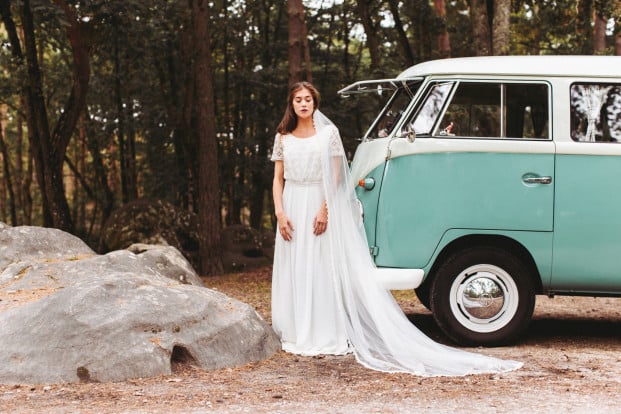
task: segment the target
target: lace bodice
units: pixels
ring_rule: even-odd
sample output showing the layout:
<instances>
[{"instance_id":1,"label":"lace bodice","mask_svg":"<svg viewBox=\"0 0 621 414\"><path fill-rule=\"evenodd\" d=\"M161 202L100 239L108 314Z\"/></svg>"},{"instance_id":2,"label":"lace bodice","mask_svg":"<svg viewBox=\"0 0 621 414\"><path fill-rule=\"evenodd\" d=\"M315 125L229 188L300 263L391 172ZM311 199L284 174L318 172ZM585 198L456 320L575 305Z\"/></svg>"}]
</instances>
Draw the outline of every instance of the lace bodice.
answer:
<instances>
[{"instance_id":1,"label":"lace bodice","mask_svg":"<svg viewBox=\"0 0 621 414\"><path fill-rule=\"evenodd\" d=\"M274 148L271 159L273 161L284 160L284 176L285 180L304 183L319 183L322 179L321 154L321 148L320 135L316 135L306 138L298 138L290 134L282 135L275 136ZM337 131L334 127L334 132L329 135L330 154L335 156L343 153L342 145Z\"/></svg>"}]
</instances>

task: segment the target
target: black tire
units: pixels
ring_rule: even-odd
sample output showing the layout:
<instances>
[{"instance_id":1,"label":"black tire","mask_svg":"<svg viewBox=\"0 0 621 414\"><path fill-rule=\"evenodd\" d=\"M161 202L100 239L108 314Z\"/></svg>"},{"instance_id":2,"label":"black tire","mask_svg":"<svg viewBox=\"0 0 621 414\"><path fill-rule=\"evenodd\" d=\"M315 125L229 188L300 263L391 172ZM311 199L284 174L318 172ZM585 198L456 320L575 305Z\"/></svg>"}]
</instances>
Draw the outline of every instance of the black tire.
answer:
<instances>
[{"instance_id":1,"label":"black tire","mask_svg":"<svg viewBox=\"0 0 621 414\"><path fill-rule=\"evenodd\" d=\"M448 337L459 344L467 346L494 346L506 344L515 341L527 328L531 319L535 303L535 287L526 265L514 255L501 248L492 246L477 246L452 253L439 267L434 277L431 289L431 309L437 324Z\"/></svg>"},{"instance_id":2,"label":"black tire","mask_svg":"<svg viewBox=\"0 0 621 414\"><path fill-rule=\"evenodd\" d=\"M417 288L415 290L416 295L419 301L429 310L431 310L431 284L427 278L424 283L423 283Z\"/></svg>"}]
</instances>

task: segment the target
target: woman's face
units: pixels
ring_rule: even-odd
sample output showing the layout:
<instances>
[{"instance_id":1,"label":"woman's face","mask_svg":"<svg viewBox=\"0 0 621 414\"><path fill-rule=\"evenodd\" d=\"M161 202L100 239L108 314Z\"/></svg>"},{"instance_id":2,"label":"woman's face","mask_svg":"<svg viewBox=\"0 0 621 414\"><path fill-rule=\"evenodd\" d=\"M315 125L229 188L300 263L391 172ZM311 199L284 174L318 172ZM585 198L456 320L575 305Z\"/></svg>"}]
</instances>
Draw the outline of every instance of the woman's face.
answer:
<instances>
[{"instance_id":1,"label":"woman's face","mask_svg":"<svg viewBox=\"0 0 621 414\"><path fill-rule=\"evenodd\" d=\"M313 97L310 91L306 88L302 88L293 93L293 98L292 102L294 111L298 118L301 119L312 117L314 110L314 102Z\"/></svg>"}]
</instances>

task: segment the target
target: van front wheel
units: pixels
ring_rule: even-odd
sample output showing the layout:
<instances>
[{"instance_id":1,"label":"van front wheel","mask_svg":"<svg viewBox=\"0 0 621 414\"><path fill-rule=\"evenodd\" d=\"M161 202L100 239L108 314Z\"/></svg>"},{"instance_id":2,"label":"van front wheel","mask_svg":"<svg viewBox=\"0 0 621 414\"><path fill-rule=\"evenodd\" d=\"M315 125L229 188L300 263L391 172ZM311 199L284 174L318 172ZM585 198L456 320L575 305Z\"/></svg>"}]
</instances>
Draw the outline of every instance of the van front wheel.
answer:
<instances>
[{"instance_id":1,"label":"van front wheel","mask_svg":"<svg viewBox=\"0 0 621 414\"><path fill-rule=\"evenodd\" d=\"M434 278L431 290L431 310L438 325L449 338L462 345L479 345L494 346L512 342L527 328L533 313L535 301L534 285L526 267L517 257L500 248L488 246L470 248L453 253L439 268Z\"/></svg>"}]
</instances>

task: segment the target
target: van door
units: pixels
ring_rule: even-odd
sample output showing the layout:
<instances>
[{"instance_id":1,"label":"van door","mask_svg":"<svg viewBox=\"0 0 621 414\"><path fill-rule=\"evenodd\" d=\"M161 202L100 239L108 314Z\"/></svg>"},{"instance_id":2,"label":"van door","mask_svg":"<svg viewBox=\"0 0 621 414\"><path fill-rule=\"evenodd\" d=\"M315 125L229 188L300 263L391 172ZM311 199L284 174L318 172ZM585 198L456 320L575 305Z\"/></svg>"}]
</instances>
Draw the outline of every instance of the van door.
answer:
<instances>
[{"instance_id":1,"label":"van door","mask_svg":"<svg viewBox=\"0 0 621 414\"><path fill-rule=\"evenodd\" d=\"M570 86L570 131L572 142L558 144L554 248L552 290L561 292L621 294L621 194L619 182L621 170L621 84L600 82L595 83L575 83Z\"/></svg>"},{"instance_id":2,"label":"van door","mask_svg":"<svg viewBox=\"0 0 621 414\"><path fill-rule=\"evenodd\" d=\"M378 224L376 232L378 251L376 262L379 266L422 268L428 264L443 235L451 229L465 229L471 233L500 233L509 231L544 232L550 235L553 229L554 165L554 143L550 140L549 109L549 87L546 83L447 80L430 83L421 102L402 127L403 131L415 129L416 140L397 139L393 141L383 180L378 208Z\"/></svg>"}]
</instances>

